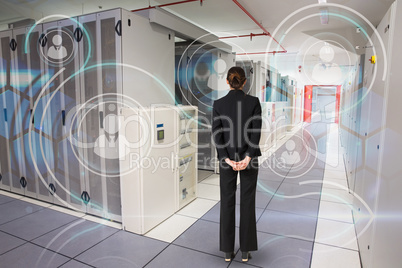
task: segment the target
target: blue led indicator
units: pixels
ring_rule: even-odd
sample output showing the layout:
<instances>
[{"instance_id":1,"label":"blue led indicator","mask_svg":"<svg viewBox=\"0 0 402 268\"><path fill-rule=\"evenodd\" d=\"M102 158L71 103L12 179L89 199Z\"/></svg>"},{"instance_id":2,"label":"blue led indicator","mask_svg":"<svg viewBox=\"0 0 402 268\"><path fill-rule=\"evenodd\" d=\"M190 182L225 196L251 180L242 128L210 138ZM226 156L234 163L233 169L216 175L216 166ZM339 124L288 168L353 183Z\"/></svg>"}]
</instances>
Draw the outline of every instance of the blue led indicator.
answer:
<instances>
[{"instance_id":1,"label":"blue led indicator","mask_svg":"<svg viewBox=\"0 0 402 268\"><path fill-rule=\"evenodd\" d=\"M163 124L157 124L157 126L155 127L160 128L164 126L164 124Z\"/></svg>"}]
</instances>

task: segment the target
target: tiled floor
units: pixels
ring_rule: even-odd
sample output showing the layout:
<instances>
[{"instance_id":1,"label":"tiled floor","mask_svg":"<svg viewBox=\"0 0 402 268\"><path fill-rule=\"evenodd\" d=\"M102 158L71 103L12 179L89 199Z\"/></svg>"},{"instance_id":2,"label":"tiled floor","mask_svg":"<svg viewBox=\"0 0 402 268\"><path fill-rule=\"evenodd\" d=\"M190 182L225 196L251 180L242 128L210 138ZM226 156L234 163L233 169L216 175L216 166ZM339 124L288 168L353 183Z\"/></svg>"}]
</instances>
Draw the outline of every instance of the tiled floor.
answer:
<instances>
[{"instance_id":1,"label":"tiled floor","mask_svg":"<svg viewBox=\"0 0 402 268\"><path fill-rule=\"evenodd\" d=\"M213 174L215 173L213 171L205 170L198 170L198 182L202 182L203 181L209 177Z\"/></svg>"},{"instance_id":2,"label":"tiled floor","mask_svg":"<svg viewBox=\"0 0 402 268\"><path fill-rule=\"evenodd\" d=\"M199 197L173 216L143 236L122 231L120 224L102 220L98 223L98 218L36 201L6 192L0 190L0 267L165 267L281 267L307 268L338 267L359 268L360 263L351 210L352 197L347 190L347 183L343 163L338 150L338 131L336 125L316 123L306 126L303 130L297 129L277 142L276 147L264 153L265 157L261 164L256 199L256 211L259 249L247 264L241 263L238 243L236 239L236 258L230 263L225 263L219 250L219 176L208 172L200 171ZM289 139L294 140L300 160L280 166L277 161L287 153L286 144ZM239 205L237 205L237 223L239 214ZM302 143L302 136L306 142Z\"/></svg>"}]
</instances>

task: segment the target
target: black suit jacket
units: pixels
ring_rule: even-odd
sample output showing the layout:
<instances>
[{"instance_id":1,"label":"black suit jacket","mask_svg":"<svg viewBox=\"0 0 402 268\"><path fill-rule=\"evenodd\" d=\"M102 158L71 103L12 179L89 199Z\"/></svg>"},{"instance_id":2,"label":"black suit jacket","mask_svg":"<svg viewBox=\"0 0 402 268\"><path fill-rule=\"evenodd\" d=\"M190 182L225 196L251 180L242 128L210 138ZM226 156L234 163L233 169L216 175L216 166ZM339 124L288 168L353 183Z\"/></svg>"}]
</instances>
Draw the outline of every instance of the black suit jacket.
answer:
<instances>
[{"instance_id":1,"label":"black suit jacket","mask_svg":"<svg viewBox=\"0 0 402 268\"><path fill-rule=\"evenodd\" d=\"M230 90L228 94L224 97L215 101L213 105L213 115L212 134L214 142L218 152L218 158L222 160L226 158L237 161L243 160L247 155L253 158L261 155L259 144L261 133L261 106L258 98L246 94L241 90Z\"/></svg>"}]
</instances>

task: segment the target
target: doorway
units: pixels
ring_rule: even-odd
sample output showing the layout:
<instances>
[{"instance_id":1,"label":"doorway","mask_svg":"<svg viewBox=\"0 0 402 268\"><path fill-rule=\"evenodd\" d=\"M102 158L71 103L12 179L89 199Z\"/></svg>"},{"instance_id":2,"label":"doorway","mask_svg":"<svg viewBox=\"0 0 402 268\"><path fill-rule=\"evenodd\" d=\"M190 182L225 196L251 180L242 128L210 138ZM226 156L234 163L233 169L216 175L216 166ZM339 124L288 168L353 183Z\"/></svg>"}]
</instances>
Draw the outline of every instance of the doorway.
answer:
<instances>
[{"instance_id":1,"label":"doorway","mask_svg":"<svg viewBox=\"0 0 402 268\"><path fill-rule=\"evenodd\" d=\"M339 113L340 97L341 85L327 85L323 86L319 85L309 85L305 87L304 102L304 122L314 122L335 123L339 123Z\"/></svg>"}]
</instances>

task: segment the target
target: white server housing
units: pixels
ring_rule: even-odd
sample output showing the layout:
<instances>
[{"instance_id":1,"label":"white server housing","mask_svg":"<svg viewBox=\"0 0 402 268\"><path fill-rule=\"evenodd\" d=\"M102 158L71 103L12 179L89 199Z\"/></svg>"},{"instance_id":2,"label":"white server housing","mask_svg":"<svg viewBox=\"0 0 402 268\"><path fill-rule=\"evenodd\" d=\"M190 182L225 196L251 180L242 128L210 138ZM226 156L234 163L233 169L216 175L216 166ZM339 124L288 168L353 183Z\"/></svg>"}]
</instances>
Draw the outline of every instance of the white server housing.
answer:
<instances>
[{"instance_id":1,"label":"white server housing","mask_svg":"<svg viewBox=\"0 0 402 268\"><path fill-rule=\"evenodd\" d=\"M177 211L195 199L197 194L197 121L198 111L196 107L182 106L171 106L142 109L123 108L120 113L121 117L128 122L123 127L127 140L120 140L119 149L126 148L125 156L120 157L121 194L122 206L122 219L123 229L139 234L144 234L169 217Z\"/></svg>"}]
</instances>

